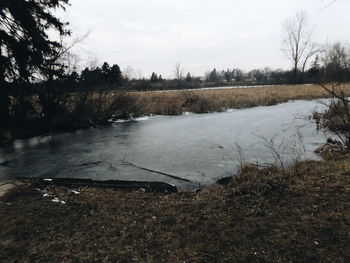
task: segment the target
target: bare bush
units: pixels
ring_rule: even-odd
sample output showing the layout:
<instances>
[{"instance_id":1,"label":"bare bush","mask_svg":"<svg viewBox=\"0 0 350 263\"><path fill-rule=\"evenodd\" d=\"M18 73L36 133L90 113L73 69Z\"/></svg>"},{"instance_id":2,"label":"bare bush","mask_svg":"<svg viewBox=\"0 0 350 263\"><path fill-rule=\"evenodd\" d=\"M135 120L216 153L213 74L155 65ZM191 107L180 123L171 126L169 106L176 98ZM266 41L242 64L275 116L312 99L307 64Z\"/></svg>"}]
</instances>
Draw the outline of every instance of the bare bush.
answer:
<instances>
[{"instance_id":1,"label":"bare bush","mask_svg":"<svg viewBox=\"0 0 350 263\"><path fill-rule=\"evenodd\" d=\"M314 111L312 116L316 124L318 130L323 130L327 132L331 132L337 136L342 143L344 147L343 151L349 151L350 147L350 109L349 100L344 91L343 87L339 84L334 83L328 86L323 84L319 84L333 97L328 101L323 103L326 108L322 111Z\"/></svg>"}]
</instances>

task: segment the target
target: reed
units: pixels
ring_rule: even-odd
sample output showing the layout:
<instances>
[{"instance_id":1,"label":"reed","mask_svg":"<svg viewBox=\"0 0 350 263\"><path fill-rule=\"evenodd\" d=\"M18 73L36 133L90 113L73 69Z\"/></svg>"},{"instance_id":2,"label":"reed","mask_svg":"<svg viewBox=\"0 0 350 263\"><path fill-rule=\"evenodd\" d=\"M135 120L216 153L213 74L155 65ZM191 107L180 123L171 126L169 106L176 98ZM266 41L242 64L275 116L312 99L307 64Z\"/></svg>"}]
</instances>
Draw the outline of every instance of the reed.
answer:
<instances>
[{"instance_id":1,"label":"reed","mask_svg":"<svg viewBox=\"0 0 350 263\"><path fill-rule=\"evenodd\" d=\"M164 92L154 91L130 92L129 95L132 99L134 114L138 116L143 115L157 114L162 115L178 115L184 112L205 113L217 111L218 112L233 108L242 108L273 105L279 103L291 100L307 100L330 97L330 94L320 86L316 85L281 85L277 86L228 89L206 90L180 91L172 91ZM342 85L345 94L350 95L350 83Z\"/></svg>"}]
</instances>

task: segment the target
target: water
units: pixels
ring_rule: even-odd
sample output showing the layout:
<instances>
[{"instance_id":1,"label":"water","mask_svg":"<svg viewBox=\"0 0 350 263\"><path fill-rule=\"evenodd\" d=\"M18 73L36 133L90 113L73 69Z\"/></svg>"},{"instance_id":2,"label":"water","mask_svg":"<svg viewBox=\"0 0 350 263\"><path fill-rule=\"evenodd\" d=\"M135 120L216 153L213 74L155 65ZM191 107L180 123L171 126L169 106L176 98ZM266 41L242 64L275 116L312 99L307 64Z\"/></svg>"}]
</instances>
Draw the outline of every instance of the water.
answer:
<instances>
[{"instance_id":1,"label":"water","mask_svg":"<svg viewBox=\"0 0 350 263\"><path fill-rule=\"evenodd\" d=\"M272 106L233 110L221 113L201 114L188 114L181 116L155 116L128 122L115 123L110 127L99 129L92 129L56 135L23 140L16 140L13 144L0 149L0 162L8 161L8 165L0 166L0 177L33 177L88 178L98 180L132 180L169 182L183 188L186 184L181 181L167 176L143 170L133 166L123 164L123 161L131 162L138 166L163 172L197 182L204 185L213 183L220 178L233 175L242 156L238 153L236 143L241 147L245 161L264 163L271 163L275 161L275 157L262 138L273 139L274 144L281 154L285 163L289 163L296 156L315 159L320 158L312 152L319 145L325 141L325 135L315 132L315 125L304 119L317 105L317 101L295 101Z\"/></svg>"}]
</instances>

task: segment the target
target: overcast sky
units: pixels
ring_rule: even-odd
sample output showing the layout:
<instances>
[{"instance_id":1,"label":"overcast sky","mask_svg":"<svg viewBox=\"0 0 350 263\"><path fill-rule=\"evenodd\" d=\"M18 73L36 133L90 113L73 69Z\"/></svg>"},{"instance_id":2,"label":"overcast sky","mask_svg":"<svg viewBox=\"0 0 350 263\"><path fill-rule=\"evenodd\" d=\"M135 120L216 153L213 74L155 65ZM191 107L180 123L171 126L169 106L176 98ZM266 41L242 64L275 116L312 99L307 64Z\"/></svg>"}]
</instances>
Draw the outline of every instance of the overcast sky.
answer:
<instances>
[{"instance_id":1,"label":"overcast sky","mask_svg":"<svg viewBox=\"0 0 350 263\"><path fill-rule=\"evenodd\" d=\"M246 70L268 66L285 69L289 68L289 62L280 50L282 35L282 24L285 19L294 15L297 11L304 10L308 12L310 24L314 26L315 40L321 43L336 41L348 42L350 35L350 0L338 0L327 8L323 8L334 0L175 0L71 0L71 5L61 17L70 23L70 27L75 35L82 35L91 29L90 35L74 50L82 58L81 65L85 66L88 60L96 59L101 63L105 61L111 64L117 64L123 69L129 66L147 76L154 71L166 77L172 77L176 62L181 64L186 70L196 75L203 75L205 71L212 69L240 68Z\"/></svg>"}]
</instances>

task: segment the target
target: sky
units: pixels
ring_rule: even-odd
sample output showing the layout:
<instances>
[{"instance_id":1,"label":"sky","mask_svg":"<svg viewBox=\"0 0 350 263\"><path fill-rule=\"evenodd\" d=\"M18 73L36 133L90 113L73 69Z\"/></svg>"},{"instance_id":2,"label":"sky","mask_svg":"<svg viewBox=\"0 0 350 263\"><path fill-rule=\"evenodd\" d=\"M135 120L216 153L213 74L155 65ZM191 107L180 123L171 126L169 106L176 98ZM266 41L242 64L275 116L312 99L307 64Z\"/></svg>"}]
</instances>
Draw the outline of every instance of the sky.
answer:
<instances>
[{"instance_id":1,"label":"sky","mask_svg":"<svg viewBox=\"0 0 350 263\"><path fill-rule=\"evenodd\" d=\"M79 64L81 68L88 66L90 61L97 60L99 65L106 61L110 64L117 64L123 69L130 67L137 73L146 77L155 72L169 78L174 76L175 64L180 63L185 72L190 72L194 75L202 75L207 71L213 69L241 68L246 71L267 66L275 69L279 68L286 69L291 67L290 62L281 50L281 45L283 34L282 25L285 20L302 10L308 13L310 25L313 29L315 41L323 44L329 42L341 41L347 43L350 38L350 0L338 0L329 5L334 0L177 0L70 0L71 6L67 7L66 12L58 14L63 21L68 21L74 37L79 37L89 32L88 37L74 47L73 52L79 56L80 60Z\"/></svg>"}]
</instances>

